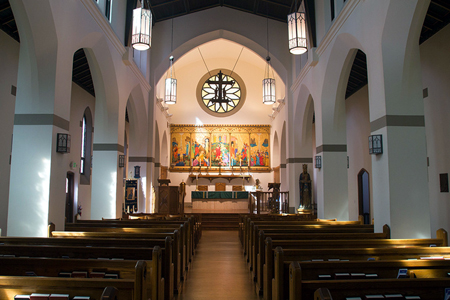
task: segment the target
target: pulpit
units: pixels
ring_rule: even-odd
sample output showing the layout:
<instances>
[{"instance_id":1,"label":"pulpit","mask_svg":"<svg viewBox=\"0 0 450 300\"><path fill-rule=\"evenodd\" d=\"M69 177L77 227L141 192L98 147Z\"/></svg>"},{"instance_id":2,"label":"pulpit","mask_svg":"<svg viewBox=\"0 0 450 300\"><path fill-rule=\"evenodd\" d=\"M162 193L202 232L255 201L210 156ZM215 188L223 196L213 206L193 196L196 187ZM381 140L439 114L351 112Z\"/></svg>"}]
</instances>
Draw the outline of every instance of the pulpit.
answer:
<instances>
[{"instance_id":1,"label":"pulpit","mask_svg":"<svg viewBox=\"0 0 450 300\"><path fill-rule=\"evenodd\" d=\"M180 203L179 199L180 197L179 186L169 186L170 180L166 179L159 180L158 180L160 184L159 188L159 192L158 199L156 207L156 213L163 214L174 214L172 215L183 213L180 207Z\"/></svg>"}]
</instances>

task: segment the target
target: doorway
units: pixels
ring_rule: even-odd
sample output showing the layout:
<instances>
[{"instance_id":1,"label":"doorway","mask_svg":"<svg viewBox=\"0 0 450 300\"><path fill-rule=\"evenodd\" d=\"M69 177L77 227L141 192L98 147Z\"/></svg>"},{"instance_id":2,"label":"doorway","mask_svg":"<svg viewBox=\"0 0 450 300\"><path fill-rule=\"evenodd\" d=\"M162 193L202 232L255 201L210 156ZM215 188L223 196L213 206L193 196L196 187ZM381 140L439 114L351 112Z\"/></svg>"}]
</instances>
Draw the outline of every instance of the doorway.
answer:
<instances>
[{"instance_id":1,"label":"doorway","mask_svg":"<svg viewBox=\"0 0 450 300\"><path fill-rule=\"evenodd\" d=\"M370 192L369 188L370 186L369 177L369 173L364 169L363 169L359 172L358 177L358 191L359 211L359 215L363 215L364 224L371 224L370 217Z\"/></svg>"},{"instance_id":2,"label":"doorway","mask_svg":"<svg viewBox=\"0 0 450 300\"><path fill-rule=\"evenodd\" d=\"M74 173L70 172L67 172L66 183L66 196L65 217L66 223L73 223L74 215L74 186Z\"/></svg>"}]
</instances>

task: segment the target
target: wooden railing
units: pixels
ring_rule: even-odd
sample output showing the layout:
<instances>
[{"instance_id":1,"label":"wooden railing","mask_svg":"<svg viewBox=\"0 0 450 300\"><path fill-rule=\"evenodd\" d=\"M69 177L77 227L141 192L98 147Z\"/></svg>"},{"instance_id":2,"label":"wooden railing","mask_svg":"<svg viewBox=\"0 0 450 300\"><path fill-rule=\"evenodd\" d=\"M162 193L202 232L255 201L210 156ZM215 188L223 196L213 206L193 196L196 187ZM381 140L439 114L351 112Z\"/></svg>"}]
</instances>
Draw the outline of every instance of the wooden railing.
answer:
<instances>
[{"instance_id":1,"label":"wooden railing","mask_svg":"<svg viewBox=\"0 0 450 300\"><path fill-rule=\"evenodd\" d=\"M250 214L273 213L289 213L289 192L267 192L258 191L254 192L249 192L249 200L248 204Z\"/></svg>"}]
</instances>

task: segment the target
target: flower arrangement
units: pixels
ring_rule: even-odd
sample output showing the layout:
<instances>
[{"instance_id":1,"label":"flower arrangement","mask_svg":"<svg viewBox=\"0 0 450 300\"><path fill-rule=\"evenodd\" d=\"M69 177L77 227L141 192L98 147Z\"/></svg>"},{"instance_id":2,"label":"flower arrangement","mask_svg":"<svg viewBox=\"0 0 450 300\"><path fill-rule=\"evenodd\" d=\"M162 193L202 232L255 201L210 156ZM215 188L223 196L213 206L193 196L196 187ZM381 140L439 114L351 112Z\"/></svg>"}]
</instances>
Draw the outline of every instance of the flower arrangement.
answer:
<instances>
[{"instance_id":1,"label":"flower arrangement","mask_svg":"<svg viewBox=\"0 0 450 300\"><path fill-rule=\"evenodd\" d=\"M82 214L82 206L80 205L78 205L77 209L77 213L80 217Z\"/></svg>"}]
</instances>

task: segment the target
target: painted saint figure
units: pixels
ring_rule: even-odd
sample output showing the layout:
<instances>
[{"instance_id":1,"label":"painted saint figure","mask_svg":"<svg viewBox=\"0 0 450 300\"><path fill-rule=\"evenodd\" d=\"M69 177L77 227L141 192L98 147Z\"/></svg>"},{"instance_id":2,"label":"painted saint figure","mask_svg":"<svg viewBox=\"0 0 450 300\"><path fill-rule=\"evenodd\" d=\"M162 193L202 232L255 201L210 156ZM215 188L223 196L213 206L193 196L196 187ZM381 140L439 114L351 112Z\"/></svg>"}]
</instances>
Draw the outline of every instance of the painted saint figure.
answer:
<instances>
[{"instance_id":1,"label":"painted saint figure","mask_svg":"<svg viewBox=\"0 0 450 300\"><path fill-rule=\"evenodd\" d=\"M301 207L308 209L312 208L311 207L311 181L309 173L307 171L307 165L303 163L303 171L300 175L299 181L300 193L300 203Z\"/></svg>"}]
</instances>

